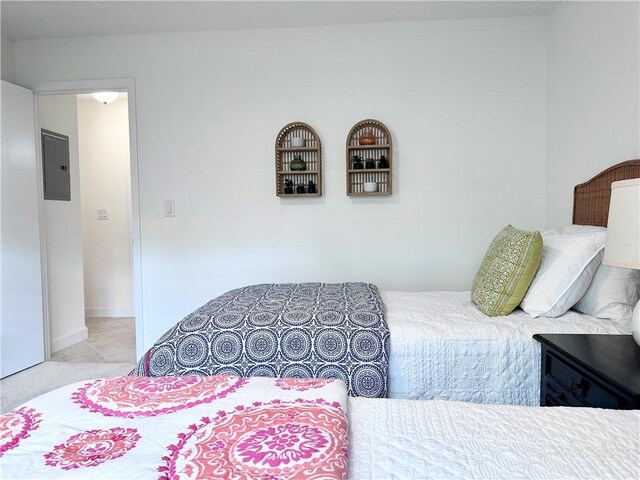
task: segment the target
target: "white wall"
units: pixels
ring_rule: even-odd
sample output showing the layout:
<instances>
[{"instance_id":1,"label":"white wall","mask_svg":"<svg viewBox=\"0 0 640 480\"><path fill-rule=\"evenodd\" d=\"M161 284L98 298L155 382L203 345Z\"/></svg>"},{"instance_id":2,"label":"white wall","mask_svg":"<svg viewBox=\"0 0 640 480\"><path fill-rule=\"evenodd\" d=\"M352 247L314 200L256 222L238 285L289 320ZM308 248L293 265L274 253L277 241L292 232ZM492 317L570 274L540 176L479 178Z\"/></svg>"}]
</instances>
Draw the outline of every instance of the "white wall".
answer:
<instances>
[{"instance_id":1,"label":"white wall","mask_svg":"<svg viewBox=\"0 0 640 480\"><path fill-rule=\"evenodd\" d=\"M549 15L549 63L548 138L546 223L549 228L561 227L571 222L573 186L587 180L604 169L619 162L640 157L640 2L562 2Z\"/></svg>"},{"instance_id":2,"label":"white wall","mask_svg":"<svg viewBox=\"0 0 640 480\"><path fill-rule=\"evenodd\" d=\"M91 317L121 317L132 316L132 281L130 217L131 212L128 108L127 95L123 93L117 101L104 105L91 98L78 100L78 119L83 240L85 313ZM97 211L100 207L107 210L109 220L97 220Z\"/></svg>"},{"instance_id":3,"label":"white wall","mask_svg":"<svg viewBox=\"0 0 640 480\"><path fill-rule=\"evenodd\" d=\"M46 239L47 273L51 351L54 352L88 338L84 317L82 240L80 184L78 148L77 105L76 95L52 95L38 97L39 127L69 136L70 176L71 201L44 200L44 208ZM37 135L41 135L38 128Z\"/></svg>"},{"instance_id":4,"label":"white wall","mask_svg":"<svg viewBox=\"0 0 640 480\"><path fill-rule=\"evenodd\" d=\"M496 232L507 223L530 230L544 227L546 127L546 17L530 17L269 30L187 33L16 41L16 68L21 84L70 79L135 77L143 271L144 345L149 346L172 324L208 300L231 288L258 282L338 281L359 280L377 283L382 289L468 289L485 249ZM349 198L345 192L344 139L353 124L369 116L386 122L394 137L394 195L390 198ZM296 120L309 122L323 140L324 196L318 199L280 199L275 196L273 148L276 134L284 124ZM176 218L163 218L162 199L176 200Z\"/></svg>"},{"instance_id":5,"label":"white wall","mask_svg":"<svg viewBox=\"0 0 640 480\"><path fill-rule=\"evenodd\" d=\"M4 80L12 83L16 83L16 69L15 62L14 41L2 35L0 38L1 49L0 53L1 57L0 66L0 77Z\"/></svg>"}]
</instances>

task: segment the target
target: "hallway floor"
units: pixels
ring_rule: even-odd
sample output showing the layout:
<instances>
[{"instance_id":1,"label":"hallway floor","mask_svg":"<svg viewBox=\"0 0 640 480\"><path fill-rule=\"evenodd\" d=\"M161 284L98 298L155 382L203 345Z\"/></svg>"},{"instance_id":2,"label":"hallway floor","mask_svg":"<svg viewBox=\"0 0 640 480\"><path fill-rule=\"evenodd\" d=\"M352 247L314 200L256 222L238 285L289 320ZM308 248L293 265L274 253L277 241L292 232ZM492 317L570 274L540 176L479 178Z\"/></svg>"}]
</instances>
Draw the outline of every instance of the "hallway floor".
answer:
<instances>
[{"instance_id":1,"label":"hallway floor","mask_svg":"<svg viewBox=\"0 0 640 480\"><path fill-rule=\"evenodd\" d=\"M54 353L50 356L52 361L78 363L135 363L137 359L135 349L135 327L134 318L86 318L86 325L88 329L88 339Z\"/></svg>"}]
</instances>

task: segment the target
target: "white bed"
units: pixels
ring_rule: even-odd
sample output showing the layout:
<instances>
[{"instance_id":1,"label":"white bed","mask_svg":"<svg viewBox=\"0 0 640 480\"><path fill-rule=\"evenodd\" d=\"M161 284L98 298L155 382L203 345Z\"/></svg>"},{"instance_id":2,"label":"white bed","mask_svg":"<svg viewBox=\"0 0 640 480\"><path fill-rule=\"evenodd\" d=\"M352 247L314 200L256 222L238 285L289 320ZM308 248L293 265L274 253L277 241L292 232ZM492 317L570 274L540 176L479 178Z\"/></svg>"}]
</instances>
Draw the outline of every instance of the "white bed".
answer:
<instances>
[{"instance_id":1,"label":"white bed","mask_svg":"<svg viewBox=\"0 0 640 480\"><path fill-rule=\"evenodd\" d=\"M584 314L571 310L557 318L532 317L519 309L504 317L487 317L471 301L469 292L406 292L386 291L381 294L386 307L386 318L390 331L389 394L391 398L444 399L484 403L499 403L534 406L539 404L540 362L540 346L532 337L535 333L580 334L631 334L630 320L616 322ZM610 167L574 188L572 227L566 229L566 233L581 233L594 226L607 227L611 182L619 180L640 177L640 160L630 160ZM627 284L614 282L605 287L603 282L591 294L597 305L613 305L617 309L625 304L634 305L637 301ZM547 277L549 291L563 295L573 288L565 285L563 290L559 284L563 275L578 283L582 277L581 271L588 271L594 256L585 256L579 270L569 274L568 263L556 262L564 268ZM592 307L584 311L595 314L604 312ZM627 318L618 311L611 318ZM584 278L590 282L594 274Z\"/></svg>"},{"instance_id":2,"label":"white bed","mask_svg":"<svg viewBox=\"0 0 640 480\"><path fill-rule=\"evenodd\" d=\"M367 479L487 479L491 480L525 478L548 479L640 479L640 411L620 411L585 408L484 405L456 402L350 398L348 403L350 455L349 462L349 478L354 480Z\"/></svg>"},{"instance_id":3,"label":"white bed","mask_svg":"<svg viewBox=\"0 0 640 480\"><path fill-rule=\"evenodd\" d=\"M531 337L536 333L630 334L629 324L601 319L571 311L558 318L533 318L518 309L506 317L487 317L471 302L469 292L398 292L389 291L381 293L386 307L386 318L390 331L390 357L389 374L391 398L444 399L485 403L500 403L520 405L539 405L540 361L540 345Z\"/></svg>"}]
</instances>

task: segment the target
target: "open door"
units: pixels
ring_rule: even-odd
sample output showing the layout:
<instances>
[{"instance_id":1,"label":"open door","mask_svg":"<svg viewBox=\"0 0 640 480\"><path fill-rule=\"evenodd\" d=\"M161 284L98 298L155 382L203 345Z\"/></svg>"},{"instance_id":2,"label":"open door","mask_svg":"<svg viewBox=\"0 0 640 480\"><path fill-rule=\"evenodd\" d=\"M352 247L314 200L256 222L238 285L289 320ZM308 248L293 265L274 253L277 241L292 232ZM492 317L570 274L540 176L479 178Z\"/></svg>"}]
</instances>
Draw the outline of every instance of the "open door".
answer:
<instances>
[{"instance_id":1,"label":"open door","mask_svg":"<svg viewBox=\"0 0 640 480\"><path fill-rule=\"evenodd\" d=\"M37 168L33 94L30 90L2 81L0 110L1 118L1 262L0 377L4 377L44 361L44 340L42 272L39 213L39 177Z\"/></svg>"}]
</instances>

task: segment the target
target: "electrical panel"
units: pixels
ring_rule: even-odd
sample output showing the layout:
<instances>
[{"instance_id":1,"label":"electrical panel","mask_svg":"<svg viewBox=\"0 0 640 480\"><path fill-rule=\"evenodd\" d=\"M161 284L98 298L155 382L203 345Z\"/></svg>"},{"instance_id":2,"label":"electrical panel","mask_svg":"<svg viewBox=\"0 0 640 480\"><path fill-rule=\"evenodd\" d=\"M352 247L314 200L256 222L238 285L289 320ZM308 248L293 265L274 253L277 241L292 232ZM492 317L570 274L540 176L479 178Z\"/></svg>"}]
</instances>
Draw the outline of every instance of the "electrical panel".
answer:
<instances>
[{"instance_id":1,"label":"electrical panel","mask_svg":"<svg viewBox=\"0 0 640 480\"><path fill-rule=\"evenodd\" d=\"M45 200L55 200L70 201L70 182L69 159L69 140L68 136L43 129L41 131L42 154L44 187L44 196Z\"/></svg>"}]
</instances>

